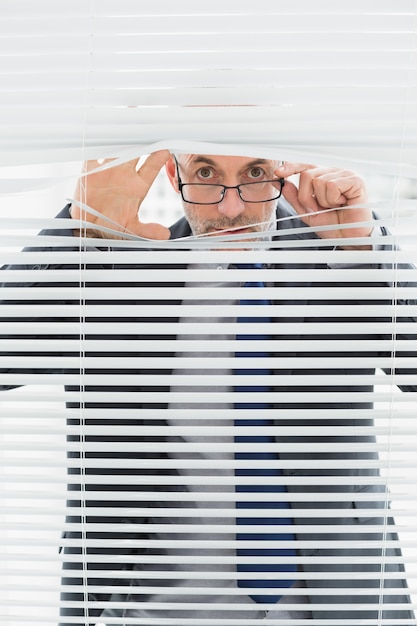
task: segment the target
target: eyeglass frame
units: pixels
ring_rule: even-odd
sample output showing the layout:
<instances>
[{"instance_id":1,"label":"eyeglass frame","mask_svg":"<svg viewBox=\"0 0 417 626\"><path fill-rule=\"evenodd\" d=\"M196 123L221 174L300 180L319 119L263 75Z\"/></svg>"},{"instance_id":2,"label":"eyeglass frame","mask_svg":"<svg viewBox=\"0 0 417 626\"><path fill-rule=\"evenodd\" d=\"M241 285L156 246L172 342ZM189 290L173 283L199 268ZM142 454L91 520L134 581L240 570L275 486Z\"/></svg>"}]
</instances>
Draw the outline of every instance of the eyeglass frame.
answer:
<instances>
[{"instance_id":1,"label":"eyeglass frame","mask_svg":"<svg viewBox=\"0 0 417 626\"><path fill-rule=\"evenodd\" d=\"M218 187L223 189L220 200L217 202L194 202L185 199L183 192L184 186L198 186L200 187L206 185L206 183L183 183L179 171L179 164L175 155L173 156L176 166L176 170L178 181L178 189L184 202L190 204L204 206L216 204L220 204L225 198L226 190L231 189L235 189L238 191L239 197L244 203L260 203L278 200L281 196L285 182L285 178L280 178L261 181L256 181L248 183L244 183L234 186L228 186L216 183L207 183L207 186ZM245 186L254 185L262 183L272 183L274 182L279 182L281 186L277 197L265 200L243 200L240 187Z\"/></svg>"}]
</instances>

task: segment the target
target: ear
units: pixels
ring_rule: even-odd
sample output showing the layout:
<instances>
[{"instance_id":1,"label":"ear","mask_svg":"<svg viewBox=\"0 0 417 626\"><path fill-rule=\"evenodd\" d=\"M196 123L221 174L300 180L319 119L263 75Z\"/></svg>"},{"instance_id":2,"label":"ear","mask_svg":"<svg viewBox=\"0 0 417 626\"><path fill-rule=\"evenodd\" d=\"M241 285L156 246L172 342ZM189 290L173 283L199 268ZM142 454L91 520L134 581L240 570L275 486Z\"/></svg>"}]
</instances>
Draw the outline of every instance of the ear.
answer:
<instances>
[{"instance_id":1,"label":"ear","mask_svg":"<svg viewBox=\"0 0 417 626\"><path fill-rule=\"evenodd\" d=\"M175 161L173 156L171 155L165 165L166 173L171 184L173 188L177 193L179 192L178 185L177 171Z\"/></svg>"}]
</instances>

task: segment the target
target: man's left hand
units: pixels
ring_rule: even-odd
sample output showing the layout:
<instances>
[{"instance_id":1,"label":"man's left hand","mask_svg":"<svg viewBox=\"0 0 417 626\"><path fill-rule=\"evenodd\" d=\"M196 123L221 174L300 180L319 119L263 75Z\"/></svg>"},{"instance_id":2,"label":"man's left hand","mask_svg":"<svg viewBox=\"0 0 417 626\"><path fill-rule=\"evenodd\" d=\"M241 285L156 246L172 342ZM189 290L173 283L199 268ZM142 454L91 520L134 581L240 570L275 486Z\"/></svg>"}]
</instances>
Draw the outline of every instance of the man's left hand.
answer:
<instances>
[{"instance_id":1,"label":"man's left hand","mask_svg":"<svg viewBox=\"0 0 417 626\"><path fill-rule=\"evenodd\" d=\"M343 169L318 167L314 165L288 162L276 170L275 174L285 179L294 175L299 175L299 182L298 187L290 181L286 180L283 190L283 195L294 208L304 222L316 231L317 235L321 238L337 239L342 238L368 238L372 232L372 228L369 224L356 226L355 223L372 222L372 212L368 205L368 196L364 182L359 175L352 171ZM357 248L370 248L370 243L365 241L363 245L340 245L346 249ZM327 230L320 230L321 226L335 225L335 229ZM344 224L353 224L346 228L336 228Z\"/></svg>"}]
</instances>

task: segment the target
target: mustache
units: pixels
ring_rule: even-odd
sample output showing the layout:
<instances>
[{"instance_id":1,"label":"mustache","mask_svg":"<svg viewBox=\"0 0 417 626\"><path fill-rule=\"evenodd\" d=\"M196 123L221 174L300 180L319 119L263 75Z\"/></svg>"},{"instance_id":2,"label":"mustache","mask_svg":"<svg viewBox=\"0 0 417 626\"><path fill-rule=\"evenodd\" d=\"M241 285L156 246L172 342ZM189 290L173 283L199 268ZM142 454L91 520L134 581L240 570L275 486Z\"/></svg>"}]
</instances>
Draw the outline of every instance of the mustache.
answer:
<instances>
[{"instance_id":1,"label":"mustache","mask_svg":"<svg viewBox=\"0 0 417 626\"><path fill-rule=\"evenodd\" d=\"M254 225L259 222L259 217L257 218L249 216L245 216L243 220L241 216L239 216L233 219L226 218L222 218L214 220L204 220L204 227L205 231L210 230L218 230L216 229L225 230L236 229L249 227ZM259 228L259 226L254 226L255 228Z\"/></svg>"}]
</instances>

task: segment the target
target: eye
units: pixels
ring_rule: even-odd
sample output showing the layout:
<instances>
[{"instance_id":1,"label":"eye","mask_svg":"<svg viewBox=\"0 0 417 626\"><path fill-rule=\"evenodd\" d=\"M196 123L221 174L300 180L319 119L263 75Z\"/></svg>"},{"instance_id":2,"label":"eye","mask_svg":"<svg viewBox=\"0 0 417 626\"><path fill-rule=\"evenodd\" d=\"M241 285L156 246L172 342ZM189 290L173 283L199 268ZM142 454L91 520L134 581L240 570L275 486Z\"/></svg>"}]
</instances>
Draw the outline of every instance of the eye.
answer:
<instances>
[{"instance_id":1,"label":"eye","mask_svg":"<svg viewBox=\"0 0 417 626\"><path fill-rule=\"evenodd\" d=\"M212 169L209 167L201 167L197 172L198 177L205 180L213 178L214 175Z\"/></svg>"},{"instance_id":2,"label":"eye","mask_svg":"<svg viewBox=\"0 0 417 626\"><path fill-rule=\"evenodd\" d=\"M265 172L262 168L258 166L254 166L248 170L248 177L252 179L258 179L262 178L265 174Z\"/></svg>"}]
</instances>

